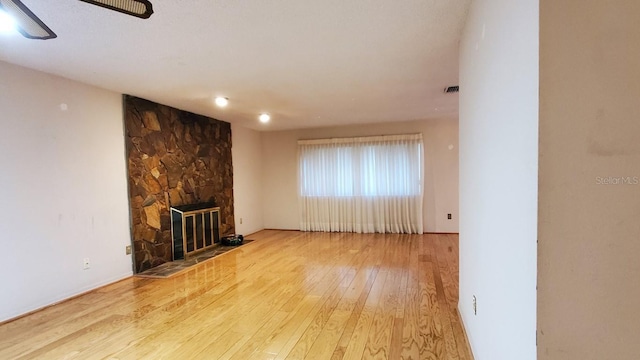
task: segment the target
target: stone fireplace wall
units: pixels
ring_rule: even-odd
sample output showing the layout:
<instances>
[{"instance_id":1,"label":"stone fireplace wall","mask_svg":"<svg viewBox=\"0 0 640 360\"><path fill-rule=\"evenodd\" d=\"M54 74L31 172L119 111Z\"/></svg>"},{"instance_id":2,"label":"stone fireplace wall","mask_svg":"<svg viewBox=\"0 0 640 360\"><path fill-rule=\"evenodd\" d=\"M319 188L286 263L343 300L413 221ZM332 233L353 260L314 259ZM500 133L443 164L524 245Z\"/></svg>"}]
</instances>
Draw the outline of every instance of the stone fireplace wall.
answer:
<instances>
[{"instance_id":1,"label":"stone fireplace wall","mask_svg":"<svg viewBox=\"0 0 640 360\"><path fill-rule=\"evenodd\" d=\"M213 201L220 209L221 235L234 233L233 188L233 173L231 151L231 127L229 123L173 108L135 97L124 95L125 110L126 146L128 165L128 177L134 251L135 272L140 272L172 260L172 250L171 227L169 210L171 206Z\"/></svg>"}]
</instances>

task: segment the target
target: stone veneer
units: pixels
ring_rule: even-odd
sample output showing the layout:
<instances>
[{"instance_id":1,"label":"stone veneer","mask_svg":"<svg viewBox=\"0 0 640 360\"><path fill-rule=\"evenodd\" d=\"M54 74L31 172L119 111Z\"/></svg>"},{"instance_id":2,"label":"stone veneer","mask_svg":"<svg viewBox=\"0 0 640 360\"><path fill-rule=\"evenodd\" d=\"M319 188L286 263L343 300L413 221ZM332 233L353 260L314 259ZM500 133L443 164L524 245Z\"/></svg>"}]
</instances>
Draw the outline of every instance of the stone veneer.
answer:
<instances>
[{"instance_id":1,"label":"stone veneer","mask_svg":"<svg viewBox=\"0 0 640 360\"><path fill-rule=\"evenodd\" d=\"M233 188L233 176L231 150L231 128L229 123L184 111L131 96L124 95L125 113L126 145L128 164L128 175L135 271L140 272L172 260L171 224L169 210L170 206L189 204L212 201L220 207L221 235L234 233Z\"/></svg>"}]
</instances>

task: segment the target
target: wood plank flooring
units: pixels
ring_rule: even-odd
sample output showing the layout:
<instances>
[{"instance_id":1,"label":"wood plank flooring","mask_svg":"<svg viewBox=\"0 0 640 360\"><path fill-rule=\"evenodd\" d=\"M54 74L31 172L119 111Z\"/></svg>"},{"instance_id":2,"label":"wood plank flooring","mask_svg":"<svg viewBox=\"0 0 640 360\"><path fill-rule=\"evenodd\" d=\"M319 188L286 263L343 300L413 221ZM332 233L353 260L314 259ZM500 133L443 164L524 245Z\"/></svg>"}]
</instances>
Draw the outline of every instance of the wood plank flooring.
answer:
<instances>
[{"instance_id":1,"label":"wood plank flooring","mask_svg":"<svg viewBox=\"0 0 640 360\"><path fill-rule=\"evenodd\" d=\"M472 359L457 310L458 292L458 235L422 235L311 233L265 230L251 236L254 242L200 264L185 272L169 279L129 278L0 326L0 359L366 359Z\"/></svg>"}]
</instances>

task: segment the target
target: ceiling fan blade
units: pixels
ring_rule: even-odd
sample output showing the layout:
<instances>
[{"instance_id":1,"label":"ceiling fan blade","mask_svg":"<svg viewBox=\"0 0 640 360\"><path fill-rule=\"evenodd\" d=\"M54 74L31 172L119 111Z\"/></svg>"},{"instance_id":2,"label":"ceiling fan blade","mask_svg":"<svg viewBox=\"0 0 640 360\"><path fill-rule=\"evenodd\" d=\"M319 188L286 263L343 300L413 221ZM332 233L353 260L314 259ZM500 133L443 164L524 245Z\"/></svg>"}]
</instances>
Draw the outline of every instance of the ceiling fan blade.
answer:
<instances>
[{"instance_id":1,"label":"ceiling fan blade","mask_svg":"<svg viewBox=\"0 0 640 360\"><path fill-rule=\"evenodd\" d=\"M147 0L80 0L80 1L99 6L133 16L145 19L150 17L153 13L152 4Z\"/></svg>"},{"instance_id":2,"label":"ceiling fan blade","mask_svg":"<svg viewBox=\"0 0 640 360\"><path fill-rule=\"evenodd\" d=\"M15 19L18 30L24 37L31 39L38 39L43 40L55 38L58 36L47 26L32 12L19 0L0 0L0 8Z\"/></svg>"}]
</instances>

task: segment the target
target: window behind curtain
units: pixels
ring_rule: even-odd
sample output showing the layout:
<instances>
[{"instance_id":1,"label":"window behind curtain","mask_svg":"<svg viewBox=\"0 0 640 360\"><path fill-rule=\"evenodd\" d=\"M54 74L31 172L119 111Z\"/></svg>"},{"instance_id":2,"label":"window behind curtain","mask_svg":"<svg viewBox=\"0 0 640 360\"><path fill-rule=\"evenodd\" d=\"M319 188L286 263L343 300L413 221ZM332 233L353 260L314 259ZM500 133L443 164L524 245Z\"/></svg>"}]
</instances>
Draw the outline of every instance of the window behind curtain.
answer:
<instances>
[{"instance_id":1,"label":"window behind curtain","mask_svg":"<svg viewBox=\"0 0 640 360\"><path fill-rule=\"evenodd\" d=\"M346 229L376 228L375 232L388 232L384 229L404 229L391 232L415 232L422 227L423 148L421 134L314 140L298 141L299 157L299 192L301 204L301 228L310 230L339 231ZM355 222L350 224L344 221Z\"/></svg>"}]
</instances>

